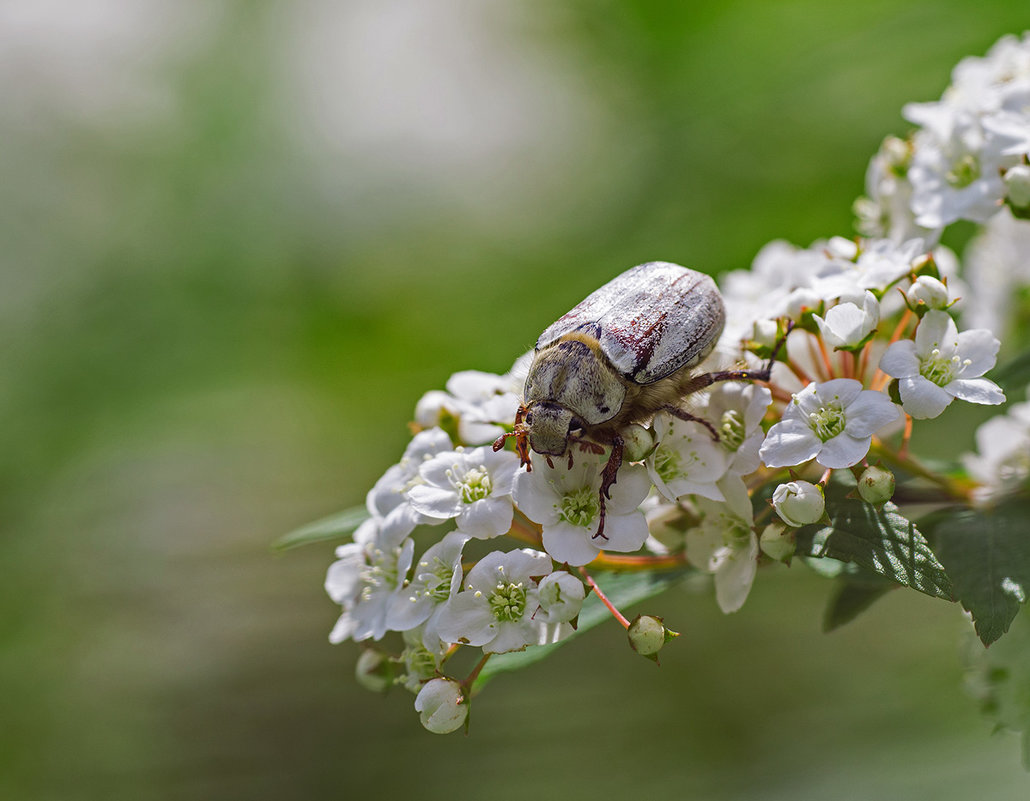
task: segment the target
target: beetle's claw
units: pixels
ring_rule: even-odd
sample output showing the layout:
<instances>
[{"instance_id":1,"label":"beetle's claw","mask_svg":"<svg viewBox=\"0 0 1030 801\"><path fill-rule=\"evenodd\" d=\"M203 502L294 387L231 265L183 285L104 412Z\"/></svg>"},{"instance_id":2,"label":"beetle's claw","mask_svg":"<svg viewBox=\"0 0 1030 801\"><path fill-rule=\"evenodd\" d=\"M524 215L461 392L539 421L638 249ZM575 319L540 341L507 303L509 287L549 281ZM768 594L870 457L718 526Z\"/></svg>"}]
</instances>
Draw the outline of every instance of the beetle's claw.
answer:
<instances>
[{"instance_id":1,"label":"beetle's claw","mask_svg":"<svg viewBox=\"0 0 1030 801\"><path fill-rule=\"evenodd\" d=\"M608 540L608 538L604 533L606 514L605 491L603 488L599 493L599 522L597 531L592 535L592 539L603 538L604 540Z\"/></svg>"}]
</instances>

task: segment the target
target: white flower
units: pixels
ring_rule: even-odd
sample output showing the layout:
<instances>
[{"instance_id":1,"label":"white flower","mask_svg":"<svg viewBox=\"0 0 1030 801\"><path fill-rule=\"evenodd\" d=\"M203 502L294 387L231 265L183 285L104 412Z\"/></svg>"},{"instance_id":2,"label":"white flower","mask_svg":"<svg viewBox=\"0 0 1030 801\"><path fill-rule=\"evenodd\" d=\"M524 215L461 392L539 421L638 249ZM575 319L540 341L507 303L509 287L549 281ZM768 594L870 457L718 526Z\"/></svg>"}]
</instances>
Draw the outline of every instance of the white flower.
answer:
<instances>
[{"instance_id":1,"label":"white flower","mask_svg":"<svg viewBox=\"0 0 1030 801\"><path fill-rule=\"evenodd\" d=\"M794 395L781 420L770 429L760 450L760 458L769 468L797 465L814 458L825 467L836 468L849 467L859 462L868 452L872 435L883 426L896 420L899 415L898 409L883 393L862 389L861 383L852 379L835 379L819 384L813 383Z\"/></svg>"},{"instance_id":2,"label":"white flower","mask_svg":"<svg viewBox=\"0 0 1030 801\"><path fill-rule=\"evenodd\" d=\"M1007 208L1003 208L983 228L980 234L970 241L965 253L966 276L970 285L976 287L976 292L967 295L962 317L964 325L971 328L987 328L1000 337L1007 332L1014 300L1020 286L1030 283L1030 260L1025 256L1030 250L1030 221L1015 219Z\"/></svg>"},{"instance_id":3,"label":"white flower","mask_svg":"<svg viewBox=\"0 0 1030 801\"><path fill-rule=\"evenodd\" d=\"M850 301L838 303L827 311L825 318L814 314L814 318L826 343L835 349L855 348L861 345L875 329L879 322L880 310L878 301L871 291L866 290L861 298L862 306Z\"/></svg>"},{"instance_id":4,"label":"white flower","mask_svg":"<svg viewBox=\"0 0 1030 801\"><path fill-rule=\"evenodd\" d=\"M468 537L458 530L446 535L441 541L430 547L416 563L411 582L395 595L388 610L387 621L388 628L397 631L407 631L423 624L423 641L428 649L437 649L440 639L437 635L437 625L443 605L458 591L462 579L461 554Z\"/></svg>"},{"instance_id":5,"label":"white flower","mask_svg":"<svg viewBox=\"0 0 1030 801\"><path fill-rule=\"evenodd\" d=\"M880 369L898 380L903 409L915 419L935 418L956 398L979 404L995 405L1004 402L1004 394L995 383L981 376L994 366L1000 343L987 329L975 329L958 333L955 323L946 312L934 310L927 313L918 326L914 340L902 340L891 345L881 358Z\"/></svg>"},{"instance_id":6,"label":"white flower","mask_svg":"<svg viewBox=\"0 0 1030 801\"><path fill-rule=\"evenodd\" d=\"M799 480L778 485L773 494L772 500L776 513L788 526L799 527L814 523L822 517L825 509L825 502L822 488L809 482Z\"/></svg>"},{"instance_id":7,"label":"white flower","mask_svg":"<svg viewBox=\"0 0 1030 801\"><path fill-rule=\"evenodd\" d=\"M705 418L711 420L719 434L719 445L730 454L730 461L727 467L727 472L748 476L760 467L758 452L764 437L760 424L772 400L769 388L742 382L723 382L713 387L709 394Z\"/></svg>"},{"instance_id":8,"label":"white flower","mask_svg":"<svg viewBox=\"0 0 1030 801\"><path fill-rule=\"evenodd\" d=\"M927 126L915 136L915 152L908 176L913 188L911 203L918 225L930 228L940 228L961 218L983 223L998 210L999 203L1006 193L999 169L1015 161L1015 156L1002 156L1001 146L1008 142L985 131L977 117L965 112L956 112L930 104L915 104L905 107L905 115L909 120Z\"/></svg>"},{"instance_id":9,"label":"white flower","mask_svg":"<svg viewBox=\"0 0 1030 801\"><path fill-rule=\"evenodd\" d=\"M671 501L686 495L698 495L719 501L724 499L715 483L725 474L732 459L732 453L712 437L711 431L699 422L681 420L665 412L661 412L654 417L654 427L658 443L645 462L650 477L661 494ZM737 433L730 432L731 441L736 442L738 436L744 434L736 423L731 423Z\"/></svg>"},{"instance_id":10,"label":"white flower","mask_svg":"<svg viewBox=\"0 0 1030 801\"><path fill-rule=\"evenodd\" d=\"M536 460L532 472L522 471L516 476L513 494L516 505L531 520L542 525L543 548L558 562L578 566L592 561L602 549L629 552L641 548L648 534L645 518L638 508L651 488L647 473L643 467L624 463L619 470L616 483L610 489L610 500L606 500L606 516L603 534L597 536L600 508L599 493L602 469L608 457L576 452L574 466L570 469L562 462L552 468L542 460Z\"/></svg>"},{"instance_id":11,"label":"white flower","mask_svg":"<svg viewBox=\"0 0 1030 801\"><path fill-rule=\"evenodd\" d=\"M408 538L401 546L383 550L373 543L365 545L350 543L340 546L336 552L337 560L328 569L324 587L334 602L342 605L343 612L328 639L335 644L351 638L358 642L370 638L380 640L388 630L387 619L388 611L400 590L412 560L414 543Z\"/></svg>"},{"instance_id":12,"label":"white flower","mask_svg":"<svg viewBox=\"0 0 1030 801\"><path fill-rule=\"evenodd\" d=\"M437 678L426 683L417 696L414 705L423 726L432 733L446 734L455 731L463 726L468 715L468 704L461 686L453 679Z\"/></svg>"},{"instance_id":13,"label":"white flower","mask_svg":"<svg viewBox=\"0 0 1030 801\"><path fill-rule=\"evenodd\" d=\"M439 675L445 654L450 645L435 637L435 647L426 646L423 627L416 627L402 631L402 636L405 646L399 658L404 667L403 673L395 680L411 692L418 694L424 682Z\"/></svg>"},{"instance_id":14,"label":"white flower","mask_svg":"<svg viewBox=\"0 0 1030 801\"><path fill-rule=\"evenodd\" d=\"M415 422L424 427L437 426L448 418L456 418L458 435L462 443L469 445L479 445L489 443L505 431L500 423L513 419L519 403L515 383L510 374L504 376L472 370L458 372L451 376L446 385L447 392L435 390L426 393L416 405Z\"/></svg>"},{"instance_id":15,"label":"white flower","mask_svg":"<svg viewBox=\"0 0 1030 801\"><path fill-rule=\"evenodd\" d=\"M1017 489L1030 478L1030 403L1013 404L1005 415L992 418L978 428L975 435L978 453L966 455L963 460L970 475L982 485L974 491L974 498L979 502L984 502Z\"/></svg>"},{"instance_id":16,"label":"white flower","mask_svg":"<svg viewBox=\"0 0 1030 801\"><path fill-rule=\"evenodd\" d=\"M427 519L412 508L405 493L414 485L420 483L419 470L423 462L439 452L451 450L453 446L447 434L439 428L433 428L417 433L407 447L400 462L387 470L366 496L366 505L370 514L382 519L379 535L379 547L391 548L400 544L414 529L416 525L427 523Z\"/></svg>"},{"instance_id":17,"label":"white flower","mask_svg":"<svg viewBox=\"0 0 1030 801\"><path fill-rule=\"evenodd\" d=\"M545 624L533 618L540 605L536 577L546 576L552 569L552 562L547 554L527 549L504 553L497 551L488 554L471 569L465 581L465 589L454 596L446 605L440 617L438 630L441 639L450 642L465 642L474 646L481 646L487 654L519 650L530 644L538 644L544 637Z\"/></svg>"},{"instance_id":18,"label":"white flower","mask_svg":"<svg viewBox=\"0 0 1030 801\"><path fill-rule=\"evenodd\" d=\"M721 503L699 498L698 507L705 515L700 526L686 533L686 554L693 565L714 575L717 602L724 613L735 612L741 608L747 597L757 571L757 560L759 552L758 540L753 530L753 515L750 500L742 480L736 476L727 476L721 484L727 502Z\"/></svg>"},{"instance_id":19,"label":"white flower","mask_svg":"<svg viewBox=\"0 0 1030 801\"><path fill-rule=\"evenodd\" d=\"M482 539L491 538L505 533L510 529L513 517L511 494L514 477L518 466L518 458L513 452L502 450L495 453L488 445L468 451L462 450L440 453L423 463L419 472L422 483L409 488L408 500L414 510L436 522L455 518L458 529L470 536Z\"/></svg>"}]
</instances>

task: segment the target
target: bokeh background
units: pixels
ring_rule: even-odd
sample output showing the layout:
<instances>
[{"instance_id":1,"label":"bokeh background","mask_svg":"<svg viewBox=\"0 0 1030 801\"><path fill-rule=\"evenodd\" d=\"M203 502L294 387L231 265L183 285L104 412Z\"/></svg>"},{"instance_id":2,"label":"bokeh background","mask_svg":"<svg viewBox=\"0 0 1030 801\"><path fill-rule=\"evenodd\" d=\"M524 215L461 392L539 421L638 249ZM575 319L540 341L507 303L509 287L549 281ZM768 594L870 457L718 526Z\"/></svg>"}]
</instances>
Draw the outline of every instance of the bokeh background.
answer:
<instances>
[{"instance_id":1,"label":"bokeh background","mask_svg":"<svg viewBox=\"0 0 1030 801\"><path fill-rule=\"evenodd\" d=\"M902 103L939 97L954 63L1030 23L1025 0L819 2L609 0L190 2L178 0L37 0L0 3L0 311L0 798L23 799L531 798L684 797L714 799L1026 799L1029 786L1014 736L994 735L962 688L959 609L909 593L891 594L855 623L827 636L819 631L828 585L800 567L766 571L740 614L722 617L710 595L675 591L648 604L685 635L665 652L662 669L631 655L616 624L605 625L531 670L497 679L476 703L471 738L424 733L403 690L379 698L357 689L351 675L358 648L325 641L337 613L321 589L331 543L275 556L268 545L289 528L354 504L403 449L415 400L460 368L504 372L544 326L602 282L635 263L662 258L716 273L746 266L763 243L778 236L799 243L851 230L850 202L862 191L864 167L883 135L903 132ZM971 448L971 428L949 417L947 449Z\"/></svg>"}]
</instances>

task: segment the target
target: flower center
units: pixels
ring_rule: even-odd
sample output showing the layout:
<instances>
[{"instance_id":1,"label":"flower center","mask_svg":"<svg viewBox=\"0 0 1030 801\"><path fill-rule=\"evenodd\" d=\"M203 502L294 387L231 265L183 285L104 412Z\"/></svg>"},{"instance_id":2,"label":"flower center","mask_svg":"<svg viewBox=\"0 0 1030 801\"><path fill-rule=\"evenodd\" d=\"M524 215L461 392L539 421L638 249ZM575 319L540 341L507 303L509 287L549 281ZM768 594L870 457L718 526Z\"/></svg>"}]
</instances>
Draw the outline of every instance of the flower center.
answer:
<instances>
[{"instance_id":1,"label":"flower center","mask_svg":"<svg viewBox=\"0 0 1030 801\"><path fill-rule=\"evenodd\" d=\"M561 499L560 516L572 525L590 528L599 513L599 504L596 491L589 485L570 492Z\"/></svg>"},{"instance_id":2,"label":"flower center","mask_svg":"<svg viewBox=\"0 0 1030 801\"><path fill-rule=\"evenodd\" d=\"M369 554L371 561L361 572L360 576L363 585L360 596L363 601L369 601L376 592L393 590L398 584L398 575L397 564L400 551L399 547L388 552L375 548Z\"/></svg>"},{"instance_id":3,"label":"flower center","mask_svg":"<svg viewBox=\"0 0 1030 801\"><path fill-rule=\"evenodd\" d=\"M980 166L978 161L973 154L966 154L951 164L952 168L946 174L946 179L949 184L956 189L960 189L968 186L980 177Z\"/></svg>"},{"instance_id":4,"label":"flower center","mask_svg":"<svg viewBox=\"0 0 1030 801\"><path fill-rule=\"evenodd\" d=\"M408 674L420 678L429 678L435 675L437 667L435 656L419 642L407 646L403 651L402 655Z\"/></svg>"},{"instance_id":5,"label":"flower center","mask_svg":"<svg viewBox=\"0 0 1030 801\"><path fill-rule=\"evenodd\" d=\"M515 622L522 619L526 605L526 592L523 583L509 583L498 583L488 600L491 612L498 621Z\"/></svg>"},{"instance_id":6,"label":"flower center","mask_svg":"<svg viewBox=\"0 0 1030 801\"><path fill-rule=\"evenodd\" d=\"M745 422L742 415L736 410L731 409L724 412L722 416L719 428L720 442L728 452L736 452L744 441L746 434Z\"/></svg>"},{"instance_id":7,"label":"flower center","mask_svg":"<svg viewBox=\"0 0 1030 801\"><path fill-rule=\"evenodd\" d=\"M750 540L750 529L743 525L741 521L735 518L724 519L725 527L722 533L723 541L725 545L735 551L738 551L746 548Z\"/></svg>"},{"instance_id":8,"label":"flower center","mask_svg":"<svg viewBox=\"0 0 1030 801\"><path fill-rule=\"evenodd\" d=\"M824 442L842 433L845 427L846 419L842 405L838 402L831 402L822 406L817 410L809 414L809 425L820 440Z\"/></svg>"},{"instance_id":9,"label":"flower center","mask_svg":"<svg viewBox=\"0 0 1030 801\"><path fill-rule=\"evenodd\" d=\"M970 362L967 358L964 362L957 354L947 358L938 348L934 348L928 356L920 361L920 375L938 386L945 386L956 378Z\"/></svg>"},{"instance_id":10,"label":"flower center","mask_svg":"<svg viewBox=\"0 0 1030 801\"><path fill-rule=\"evenodd\" d=\"M655 450L654 465L655 471L664 482L668 483L682 476L683 472L681 468L681 460L679 452L672 448L661 445Z\"/></svg>"},{"instance_id":11,"label":"flower center","mask_svg":"<svg viewBox=\"0 0 1030 801\"><path fill-rule=\"evenodd\" d=\"M454 572L452 567L438 557L434 557L432 563L420 562L419 566L420 570L416 578L424 587L415 594L429 598L435 603L442 603L450 598L450 587Z\"/></svg>"},{"instance_id":12,"label":"flower center","mask_svg":"<svg viewBox=\"0 0 1030 801\"><path fill-rule=\"evenodd\" d=\"M457 490L463 502L469 504L489 497L492 488L492 484L489 473L485 467L480 466L467 470L461 478L457 478L453 470L448 472L448 477Z\"/></svg>"}]
</instances>

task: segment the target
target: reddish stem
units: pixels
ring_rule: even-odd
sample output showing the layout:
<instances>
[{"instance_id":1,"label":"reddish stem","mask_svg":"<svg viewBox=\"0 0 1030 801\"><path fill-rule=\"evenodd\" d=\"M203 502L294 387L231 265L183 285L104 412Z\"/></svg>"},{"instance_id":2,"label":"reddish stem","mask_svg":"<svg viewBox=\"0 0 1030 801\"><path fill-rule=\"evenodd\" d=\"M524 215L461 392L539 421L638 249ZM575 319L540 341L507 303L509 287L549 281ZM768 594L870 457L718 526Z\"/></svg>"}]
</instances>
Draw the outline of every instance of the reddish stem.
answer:
<instances>
[{"instance_id":1,"label":"reddish stem","mask_svg":"<svg viewBox=\"0 0 1030 801\"><path fill-rule=\"evenodd\" d=\"M588 574L584 568L580 567L579 571L586 581L597 595L599 599L608 609L615 619L619 621L623 628L629 629L630 621L622 614L606 596L592 577Z\"/></svg>"}]
</instances>

